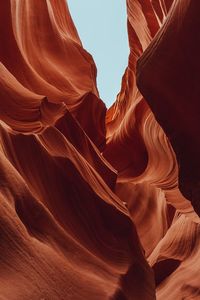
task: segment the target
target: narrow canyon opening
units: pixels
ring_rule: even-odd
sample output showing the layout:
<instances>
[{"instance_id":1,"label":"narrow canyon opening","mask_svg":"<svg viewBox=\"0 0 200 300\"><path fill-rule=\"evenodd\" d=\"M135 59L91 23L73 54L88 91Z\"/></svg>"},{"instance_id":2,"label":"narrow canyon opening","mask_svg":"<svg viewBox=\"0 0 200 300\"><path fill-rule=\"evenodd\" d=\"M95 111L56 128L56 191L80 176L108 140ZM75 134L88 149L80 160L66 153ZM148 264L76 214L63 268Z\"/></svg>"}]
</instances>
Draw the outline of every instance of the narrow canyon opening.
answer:
<instances>
[{"instance_id":1,"label":"narrow canyon opening","mask_svg":"<svg viewBox=\"0 0 200 300\"><path fill-rule=\"evenodd\" d=\"M69 0L68 3L71 14L84 48L92 55L97 67L97 85L99 90L100 96L108 108L116 99L116 95L120 92L121 80L125 69L128 64L128 59L129 51L127 29L127 24L126 1L122 0L117 1L113 0L108 1L106 0Z\"/></svg>"}]
</instances>

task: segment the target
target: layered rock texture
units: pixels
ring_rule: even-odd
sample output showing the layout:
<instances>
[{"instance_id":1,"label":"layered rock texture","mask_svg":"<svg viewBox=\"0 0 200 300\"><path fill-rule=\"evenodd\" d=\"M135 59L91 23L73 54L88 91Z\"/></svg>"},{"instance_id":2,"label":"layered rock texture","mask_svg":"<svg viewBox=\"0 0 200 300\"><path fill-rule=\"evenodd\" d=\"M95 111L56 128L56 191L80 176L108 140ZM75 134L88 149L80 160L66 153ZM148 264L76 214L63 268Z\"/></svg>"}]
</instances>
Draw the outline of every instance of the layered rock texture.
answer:
<instances>
[{"instance_id":1,"label":"layered rock texture","mask_svg":"<svg viewBox=\"0 0 200 300\"><path fill-rule=\"evenodd\" d=\"M99 95L96 83L96 66L91 55L83 48L65 0L1 0L0 5L0 245L0 300L166 300L200 299L200 124L200 86L199 82L200 72L199 0L127 0L127 25L130 48L129 62L122 80L121 89L114 104L107 110Z\"/></svg>"}]
</instances>

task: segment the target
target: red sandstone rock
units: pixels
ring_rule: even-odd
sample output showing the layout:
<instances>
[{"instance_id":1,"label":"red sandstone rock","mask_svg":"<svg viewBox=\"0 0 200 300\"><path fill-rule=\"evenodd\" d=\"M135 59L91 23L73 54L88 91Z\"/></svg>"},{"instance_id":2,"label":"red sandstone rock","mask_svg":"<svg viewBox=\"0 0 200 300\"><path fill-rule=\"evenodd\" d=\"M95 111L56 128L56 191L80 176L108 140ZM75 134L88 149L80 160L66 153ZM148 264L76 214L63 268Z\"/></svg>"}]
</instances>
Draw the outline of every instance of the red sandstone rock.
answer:
<instances>
[{"instance_id":1,"label":"red sandstone rock","mask_svg":"<svg viewBox=\"0 0 200 300\"><path fill-rule=\"evenodd\" d=\"M199 249L199 219L193 208L199 213L199 130L198 80L199 52L198 32L199 28L198 1L146 0L127 0L127 11L130 51L129 62L122 80L122 86L115 102L108 111L99 96L96 84L96 67L92 57L82 46L65 0L8 0L0 2L0 207L0 272L0 300L71 300L123 300L154 300L199 299L200 254Z\"/></svg>"}]
</instances>

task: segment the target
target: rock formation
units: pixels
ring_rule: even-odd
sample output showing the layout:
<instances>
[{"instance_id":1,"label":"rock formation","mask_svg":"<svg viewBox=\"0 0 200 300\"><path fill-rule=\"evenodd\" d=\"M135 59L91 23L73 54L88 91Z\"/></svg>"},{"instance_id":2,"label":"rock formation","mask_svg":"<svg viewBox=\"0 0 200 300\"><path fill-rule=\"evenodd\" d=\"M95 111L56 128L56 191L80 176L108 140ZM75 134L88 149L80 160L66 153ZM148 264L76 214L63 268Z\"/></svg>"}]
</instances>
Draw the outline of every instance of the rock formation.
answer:
<instances>
[{"instance_id":1,"label":"rock formation","mask_svg":"<svg viewBox=\"0 0 200 300\"><path fill-rule=\"evenodd\" d=\"M199 17L200 2L196 0L127 0L127 24L130 49L129 62L122 80L121 89L114 104L107 110L99 95L96 83L96 66L91 55L83 48L65 0L0 0L0 224L0 269L1 273L0 288L0 300L140 300L165 300L200 299L200 226L199 222L200 208L200 144L199 133L200 107L198 99L200 94L199 75L200 64Z\"/></svg>"}]
</instances>

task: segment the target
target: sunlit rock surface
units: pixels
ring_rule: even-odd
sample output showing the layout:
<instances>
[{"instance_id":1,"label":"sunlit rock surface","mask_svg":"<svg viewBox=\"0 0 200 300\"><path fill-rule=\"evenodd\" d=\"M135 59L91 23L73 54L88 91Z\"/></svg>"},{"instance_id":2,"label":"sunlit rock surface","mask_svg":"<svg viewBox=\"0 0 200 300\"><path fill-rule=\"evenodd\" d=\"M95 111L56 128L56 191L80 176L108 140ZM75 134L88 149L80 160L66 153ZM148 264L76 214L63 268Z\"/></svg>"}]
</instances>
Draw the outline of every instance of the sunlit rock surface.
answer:
<instances>
[{"instance_id":1,"label":"sunlit rock surface","mask_svg":"<svg viewBox=\"0 0 200 300\"><path fill-rule=\"evenodd\" d=\"M163 300L200 299L200 227L199 223L200 207L199 203L200 191L200 155L199 56L199 14L200 4L198 0L127 0L127 26L130 48L129 62L122 80L121 89L114 104L107 110L99 96L96 84L96 66L90 54L83 48L65 0L0 0L0 219L0 273L0 300L71 300L149 300L158 299Z\"/></svg>"}]
</instances>

